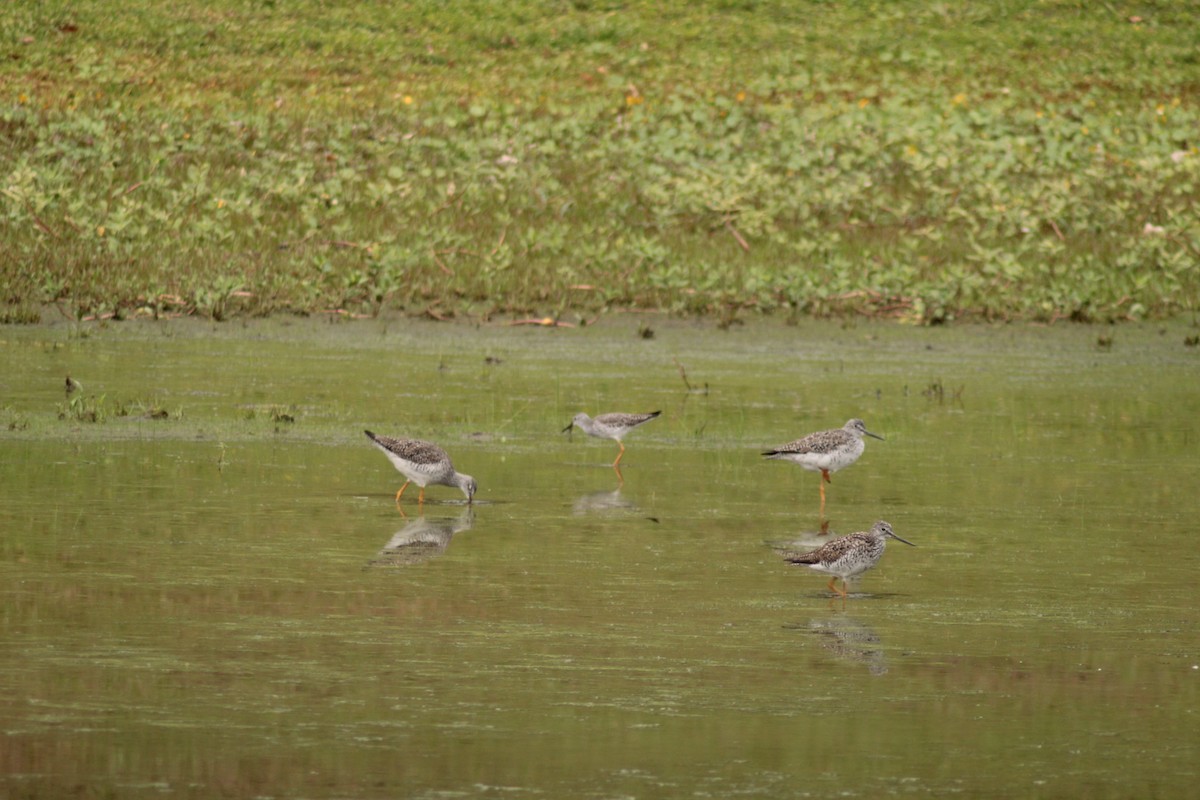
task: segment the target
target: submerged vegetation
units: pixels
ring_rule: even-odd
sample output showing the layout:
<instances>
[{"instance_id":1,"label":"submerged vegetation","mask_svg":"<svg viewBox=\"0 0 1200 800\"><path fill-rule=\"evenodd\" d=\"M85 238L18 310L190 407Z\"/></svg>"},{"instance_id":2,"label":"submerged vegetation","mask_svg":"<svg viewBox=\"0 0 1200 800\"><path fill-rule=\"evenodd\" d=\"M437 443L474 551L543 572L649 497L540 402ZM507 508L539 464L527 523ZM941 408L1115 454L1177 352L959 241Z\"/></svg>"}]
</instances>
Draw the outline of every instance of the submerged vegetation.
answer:
<instances>
[{"instance_id":1,"label":"submerged vegetation","mask_svg":"<svg viewBox=\"0 0 1200 800\"><path fill-rule=\"evenodd\" d=\"M1107 320L1194 312L1200 299L1200 55L1200 21L1188 3L1110 4L1005 0L993 3L651 2L376 3L49 0L0 8L0 321L29 322L51 303L71 318L192 313L217 319L277 312L371 314L386 308L433 316L516 314L588 319L609 308L650 308L730 319L755 311L795 316L861 313L934 323L962 317Z\"/></svg>"}]
</instances>

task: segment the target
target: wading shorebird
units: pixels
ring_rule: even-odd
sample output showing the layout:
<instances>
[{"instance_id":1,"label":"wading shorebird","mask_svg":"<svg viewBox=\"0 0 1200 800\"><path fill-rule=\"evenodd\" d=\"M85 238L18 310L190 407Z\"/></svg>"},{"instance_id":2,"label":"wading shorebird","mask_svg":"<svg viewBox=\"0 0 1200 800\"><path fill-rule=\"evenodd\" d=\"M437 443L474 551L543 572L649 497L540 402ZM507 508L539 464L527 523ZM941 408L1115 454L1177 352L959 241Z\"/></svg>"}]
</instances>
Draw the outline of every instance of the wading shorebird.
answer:
<instances>
[{"instance_id":1,"label":"wading shorebird","mask_svg":"<svg viewBox=\"0 0 1200 800\"><path fill-rule=\"evenodd\" d=\"M829 590L845 599L848 595L847 581L873 568L878 563L884 552L887 538L892 538L911 546L916 545L896 535L888 521L877 521L870 531L853 533L831 540L811 552L788 558L789 563L800 565L831 575L828 585ZM839 576L842 580L842 590L838 590L834 583Z\"/></svg>"},{"instance_id":2,"label":"wading shorebird","mask_svg":"<svg viewBox=\"0 0 1200 800\"><path fill-rule=\"evenodd\" d=\"M831 483L830 474L853 464L862 454L865 448L864 435L883 440L883 437L867 430L863 421L856 418L848 421L842 428L813 433L762 454L769 459L785 460L796 464L807 470L821 472L820 492L821 510L823 515L825 503L825 483Z\"/></svg>"},{"instance_id":3,"label":"wading shorebird","mask_svg":"<svg viewBox=\"0 0 1200 800\"><path fill-rule=\"evenodd\" d=\"M617 469L626 449L621 439L637 427L660 416L661 410L645 414L607 413L593 418L584 413L577 414L569 425L564 428L563 432L569 431L577 426L590 436L615 440L620 445L620 451L612 466Z\"/></svg>"},{"instance_id":4,"label":"wading shorebird","mask_svg":"<svg viewBox=\"0 0 1200 800\"><path fill-rule=\"evenodd\" d=\"M368 430L364 432L374 445L384 452L393 465L407 480L395 495L397 505L409 483L414 482L420 487L418 506L423 505L425 486L430 485L442 485L458 487L466 496L470 505L477 490L476 481L471 476L455 471L449 456L441 447L425 441L378 436Z\"/></svg>"}]
</instances>

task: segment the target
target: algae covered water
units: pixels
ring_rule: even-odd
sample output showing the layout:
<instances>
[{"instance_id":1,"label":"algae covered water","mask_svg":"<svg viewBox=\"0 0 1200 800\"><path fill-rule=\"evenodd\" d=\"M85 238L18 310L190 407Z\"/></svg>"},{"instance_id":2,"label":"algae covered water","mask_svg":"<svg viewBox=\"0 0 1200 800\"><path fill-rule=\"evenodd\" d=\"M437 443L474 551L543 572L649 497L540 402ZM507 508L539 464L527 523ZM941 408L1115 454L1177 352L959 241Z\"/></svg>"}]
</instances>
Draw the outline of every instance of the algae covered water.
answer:
<instances>
[{"instance_id":1,"label":"algae covered water","mask_svg":"<svg viewBox=\"0 0 1200 800\"><path fill-rule=\"evenodd\" d=\"M1199 606L1195 601L1200 353L1184 345L1184 327L1118 329L997 327L922 329L877 325L752 325L724 332L691 322L616 319L584 330L391 322L128 323L103 327L50 326L0 329L0 753L3 793L11 796L524 797L1144 796L1187 796L1198 777ZM892 546L843 601L829 595L822 575L787 565L781 556L869 526L882 518L918 547ZM362 430L436 440L481 486L472 507L455 488L431 487L420 511L410 490L396 509L401 476L366 440ZM854 417L885 437L829 484L825 517L818 515L818 475L762 458L761 451ZM664 412L629 436L618 476L615 442L561 432L577 411Z\"/></svg>"}]
</instances>

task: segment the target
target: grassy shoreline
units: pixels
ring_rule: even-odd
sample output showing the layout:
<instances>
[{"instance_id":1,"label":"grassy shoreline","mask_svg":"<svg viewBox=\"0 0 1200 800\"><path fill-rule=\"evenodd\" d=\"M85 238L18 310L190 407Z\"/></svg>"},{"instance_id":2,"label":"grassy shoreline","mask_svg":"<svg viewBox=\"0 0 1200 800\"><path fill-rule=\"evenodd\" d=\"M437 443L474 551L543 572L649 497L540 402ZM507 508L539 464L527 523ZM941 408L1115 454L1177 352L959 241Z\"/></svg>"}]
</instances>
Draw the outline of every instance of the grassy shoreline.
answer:
<instances>
[{"instance_id":1,"label":"grassy shoreline","mask_svg":"<svg viewBox=\"0 0 1200 800\"><path fill-rule=\"evenodd\" d=\"M552 316L577 323L613 309L649 309L732 321L747 315L826 316L861 314L929 324L967 318L1101 321L1169 317L1200 307L1200 152L1200 65L1194 51L1200 25L1184 4L1085 8L1065 3L895 5L762 2L510 4L260 4L84 0L0 9L0 215L0 321L35 321L47 303L73 318L192 314L221 319L243 315L402 312L436 317Z\"/></svg>"},{"instance_id":2,"label":"grassy shoreline","mask_svg":"<svg viewBox=\"0 0 1200 800\"><path fill-rule=\"evenodd\" d=\"M880 319L833 320L756 318L722 332L707 319L682 319L665 314L610 315L585 328L553 329L509 324L440 323L387 310L376 319L353 321L275 316L220 323L193 316L169 320L132 319L121 323L45 321L38 325L0 327L0 349L9 378L0 408L0 432L7 443L147 438L230 443L275 437L278 441L360 442L362 419L347 412L355 395L395 397L395 408L418 414L440 436L466 438L520 416L521 423L504 429L512 437L560 418L556 432L578 411L579 392L595 393L594 404L630 390L620 371L633 369L647 379L634 390L648 408L693 406L739 395L724 364L744 359L757 384L780 387L819 386L832 375L844 376L865 362L906 364L862 385L877 388L879 380L907 396L948 408L977 399L979 365L1023 375L1035 384L1054 385L1053 375L1075 374L1072 385L1086 390L1093 369L1118 370L1137 383L1149 375L1181 380L1200 364L1200 340L1194 322L1181 319L1121 325L994 323L929 327L900 325ZM506 409L497 419L462 418L437 401L412 397L407 386L431 379L474 386ZM338 366L345 360L384 367L349 375ZM527 392L542 393L553 408L530 402ZM846 402L857 403L876 397L871 387ZM797 401L798 414L814 414L810 403ZM584 365L563 379L562 364ZM262 387L281 380L285 388L265 392ZM181 374L179 363L199 364Z\"/></svg>"}]
</instances>

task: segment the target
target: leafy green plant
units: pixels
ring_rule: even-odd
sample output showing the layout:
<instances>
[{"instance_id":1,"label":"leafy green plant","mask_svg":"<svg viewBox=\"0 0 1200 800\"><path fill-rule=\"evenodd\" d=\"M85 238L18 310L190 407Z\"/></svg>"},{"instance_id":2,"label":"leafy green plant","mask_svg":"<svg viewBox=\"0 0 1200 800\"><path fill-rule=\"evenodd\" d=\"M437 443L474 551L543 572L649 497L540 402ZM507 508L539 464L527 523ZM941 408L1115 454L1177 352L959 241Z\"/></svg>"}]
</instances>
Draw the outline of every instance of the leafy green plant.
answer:
<instances>
[{"instance_id":1,"label":"leafy green plant","mask_svg":"<svg viewBox=\"0 0 1200 800\"><path fill-rule=\"evenodd\" d=\"M26 430L29 426L29 420L27 416L18 412L8 405L0 407L0 426L9 431L19 431Z\"/></svg>"},{"instance_id":2,"label":"leafy green plant","mask_svg":"<svg viewBox=\"0 0 1200 800\"><path fill-rule=\"evenodd\" d=\"M401 311L439 316L657 308L729 321L744 313L870 314L929 324L969 318L1134 319L1193 311L1200 300L1200 162L1194 46L1200 22L1168 3L1138 17L1116 17L1110 9L1001 0L982 10L967 6L824 5L820 14L791 2L620 5L577 3L560 19L523 0L481 14L445 3L296 5L284 16L267 4L82 0L0 6L0 25L19 46L0 69L0 215L6 226L0 280L1 322L27 322L43 304L56 303L75 319L190 313L220 320L243 314ZM371 33L402 28L412 33L399 40ZM219 37L198 20L223 19Z\"/></svg>"},{"instance_id":3,"label":"leafy green plant","mask_svg":"<svg viewBox=\"0 0 1200 800\"><path fill-rule=\"evenodd\" d=\"M106 404L106 395L97 396L74 393L68 397L64 403L59 406L58 419L73 422L100 423L106 422L110 411Z\"/></svg>"}]
</instances>

